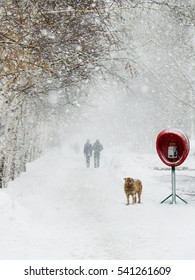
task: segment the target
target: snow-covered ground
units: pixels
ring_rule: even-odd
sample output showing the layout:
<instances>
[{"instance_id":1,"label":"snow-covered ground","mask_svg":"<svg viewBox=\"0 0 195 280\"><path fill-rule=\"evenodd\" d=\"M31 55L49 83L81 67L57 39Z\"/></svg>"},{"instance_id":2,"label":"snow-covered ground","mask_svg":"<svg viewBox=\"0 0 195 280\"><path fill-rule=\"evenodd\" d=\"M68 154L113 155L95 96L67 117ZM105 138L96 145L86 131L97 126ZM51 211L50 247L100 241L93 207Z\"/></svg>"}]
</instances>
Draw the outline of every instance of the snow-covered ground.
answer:
<instances>
[{"instance_id":1,"label":"snow-covered ground","mask_svg":"<svg viewBox=\"0 0 195 280\"><path fill-rule=\"evenodd\" d=\"M102 166L98 169L94 169L92 165L88 170L85 166L85 162L82 152L78 153L69 144L59 149L52 150L42 157L27 165L27 172L9 184L8 189L0 189L0 259L81 259L132 259L136 260L143 259L195 259L195 160L193 154L188 157L185 163L176 169L177 193L188 202L188 205L177 199L177 204L170 204L171 199L162 204L159 203L171 193L171 172L160 160L156 154L139 154L133 153L126 147L106 147L102 153ZM141 179L143 183L142 203L126 206L126 202L123 187L123 179L126 175Z\"/></svg>"}]
</instances>

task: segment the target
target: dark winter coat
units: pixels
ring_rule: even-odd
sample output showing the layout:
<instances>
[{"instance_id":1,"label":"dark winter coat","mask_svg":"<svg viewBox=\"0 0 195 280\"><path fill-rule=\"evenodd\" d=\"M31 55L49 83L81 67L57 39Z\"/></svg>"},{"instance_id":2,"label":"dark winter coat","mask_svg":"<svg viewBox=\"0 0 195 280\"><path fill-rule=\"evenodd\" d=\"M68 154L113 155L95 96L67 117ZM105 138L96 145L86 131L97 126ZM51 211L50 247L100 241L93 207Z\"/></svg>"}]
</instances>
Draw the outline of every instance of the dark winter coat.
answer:
<instances>
[{"instance_id":1,"label":"dark winter coat","mask_svg":"<svg viewBox=\"0 0 195 280\"><path fill-rule=\"evenodd\" d=\"M91 156L92 154L92 146L88 141L84 146L84 155L87 156Z\"/></svg>"},{"instance_id":2,"label":"dark winter coat","mask_svg":"<svg viewBox=\"0 0 195 280\"><path fill-rule=\"evenodd\" d=\"M100 155L100 153L103 149L103 148L102 144L98 141L96 141L93 145L92 149L94 150L94 154L96 155Z\"/></svg>"}]
</instances>

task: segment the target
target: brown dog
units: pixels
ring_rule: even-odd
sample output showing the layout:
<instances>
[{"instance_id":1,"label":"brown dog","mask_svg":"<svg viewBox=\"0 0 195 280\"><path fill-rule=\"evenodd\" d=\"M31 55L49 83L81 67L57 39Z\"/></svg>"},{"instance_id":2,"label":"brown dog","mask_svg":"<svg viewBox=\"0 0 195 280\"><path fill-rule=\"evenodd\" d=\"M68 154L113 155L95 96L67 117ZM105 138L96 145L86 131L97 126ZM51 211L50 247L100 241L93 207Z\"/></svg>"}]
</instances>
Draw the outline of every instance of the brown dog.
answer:
<instances>
[{"instance_id":1,"label":"brown dog","mask_svg":"<svg viewBox=\"0 0 195 280\"><path fill-rule=\"evenodd\" d=\"M123 179L125 180L124 186L124 190L127 198L127 206L130 202L129 197L131 194L133 201L133 203L136 203L136 199L137 201L136 194L138 197L138 203L141 203L142 184L142 182L140 180L131 178L129 177L127 177Z\"/></svg>"}]
</instances>

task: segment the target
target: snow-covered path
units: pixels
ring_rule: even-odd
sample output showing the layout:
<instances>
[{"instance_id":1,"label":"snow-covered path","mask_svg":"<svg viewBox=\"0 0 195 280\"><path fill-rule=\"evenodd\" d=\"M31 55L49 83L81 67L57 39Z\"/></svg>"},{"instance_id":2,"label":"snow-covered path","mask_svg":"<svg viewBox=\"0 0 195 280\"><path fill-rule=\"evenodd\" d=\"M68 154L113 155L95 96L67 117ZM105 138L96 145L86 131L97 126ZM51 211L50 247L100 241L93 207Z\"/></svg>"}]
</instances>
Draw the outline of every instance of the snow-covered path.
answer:
<instances>
[{"instance_id":1,"label":"snow-covered path","mask_svg":"<svg viewBox=\"0 0 195 280\"><path fill-rule=\"evenodd\" d=\"M11 183L7 189L0 190L0 249L0 259L195 259L195 202L193 198L187 197L189 203L187 205L179 201L175 206L168 203L160 204L160 201L170 194L170 174L165 171L154 171L153 167L160 164L155 155L142 155L130 154L115 150L115 154L110 150L104 151L102 167L98 169L86 168L82 154L77 154L66 149L59 150L57 149L28 165L27 172L21 175L18 179ZM125 206L125 197L123 189L123 179L126 175L142 179L144 186L142 204Z\"/></svg>"}]
</instances>

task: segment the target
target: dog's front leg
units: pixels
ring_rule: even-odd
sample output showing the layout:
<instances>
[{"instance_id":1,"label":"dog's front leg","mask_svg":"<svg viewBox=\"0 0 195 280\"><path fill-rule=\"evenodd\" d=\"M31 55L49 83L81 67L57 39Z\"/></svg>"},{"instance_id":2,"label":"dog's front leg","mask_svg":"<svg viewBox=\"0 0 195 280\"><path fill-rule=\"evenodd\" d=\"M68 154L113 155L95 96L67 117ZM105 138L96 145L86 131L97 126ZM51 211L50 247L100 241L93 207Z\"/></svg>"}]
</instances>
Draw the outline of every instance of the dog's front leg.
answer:
<instances>
[{"instance_id":1,"label":"dog's front leg","mask_svg":"<svg viewBox=\"0 0 195 280\"><path fill-rule=\"evenodd\" d=\"M129 205L129 195L126 195L127 199L127 201L126 205Z\"/></svg>"},{"instance_id":2,"label":"dog's front leg","mask_svg":"<svg viewBox=\"0 0 195 280\"><path fill-rule=\"evenodd\" d=\"M135 205L136 201L136 194L133 194L133 202Z\"/></svg>"}]
</instances>

